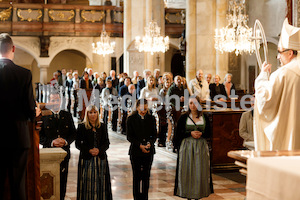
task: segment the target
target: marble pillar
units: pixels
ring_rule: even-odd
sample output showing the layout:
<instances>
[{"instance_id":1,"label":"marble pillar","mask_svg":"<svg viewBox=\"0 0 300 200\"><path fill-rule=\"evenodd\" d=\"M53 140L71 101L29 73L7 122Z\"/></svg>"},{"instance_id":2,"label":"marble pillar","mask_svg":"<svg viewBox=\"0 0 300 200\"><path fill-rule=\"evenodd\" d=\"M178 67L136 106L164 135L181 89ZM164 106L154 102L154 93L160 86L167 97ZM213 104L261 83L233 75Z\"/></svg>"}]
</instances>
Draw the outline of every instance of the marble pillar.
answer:
<instances>
[{"instance_id":1,"label":"marble pillar","mask_svg":"<svg viewBox=\"0 0 300 200\"><path fill-rule=\"evenodd\" d=\"M216 26L216 1L206 0L187 0L186 25L186 38L187 42L186 63L186 73L187 81L189 81L194 78L195 78L197 70L202 69L204 74L209 73L215 74L216 70L216 52L214 46L214 30Z\"/></svg>"},{"instance_id":2,"label":"marble pillar","mask_svg":"<svg viewBox=\"0 0 300 200\"><path fill-rule=\"evenodd\" d=\"M128 48L130 44L132 39L131 25L131 0L126 0L124 3L124 13L123 33L124 43L123 41L124 49L123 59L124 67L124 72L131 74L130 71L129 53Z\"/></svg>"},{"instance_id":3,"label":"marble pillar","mask_svg":"<svg viewBox=\"0 0 300 200\"><path fill-rule=\"evenodd\" d=\"M155 21L154 16L154 8L155 0L146 0L146 26L148 26L151 21ZM145 59L145 68L151 70L152 74L154 69L154 64L155 54L151 55L151 53L144 53Z\"/></svg>"},{"instance_id":4,"label":"marble pillar","mask_svg":"<svg viewBox=\"0 0 300 200\"><path fill-rule=\"evenodd\" d=\"M43 84L47 84L47 80L48 82L47 77L47 73L49 66L50 65L41 65L39 66L40 72L40 83Z\"/></svg>"},{"instance_id":5,"label":"marble pillar","mask_svg":"<svg viewBox=\"0 0 300 200\"><path fill-rule=\"evenodd\" d=\"M124 22L123 26L124 48L124 72L131 74L136 69L141 75L144 69L150 69L153 73L153 70L157 68L164 72L164 53L155 53L152 55L149 53L138 52L138 51L135 47L135 37L138 36L143 37L145 34L144 27L148 25L150 21L155 21L161 29L161 35L165 36L164 35L165 30L164 11L164 4L163 0L149 0L143 1L126 0L124 3Z\"/></svg>"},{"instance_id":6,"label":"marble pillar","mask_svg":"<svg viewBox=\"0 0 300 200\"><path fill-rule=\"evenodd\" d=\"M40 150L40 167L41 189L41 200L45 199L58 200L60 199L60 164L64 159L67 154L67 152L60 148L43 148L41 149Z\"/></svg>"},{"instance_id":7,"label":"marble pillar","mask_svg":"<svg viewBox=\"0 0 300 200\"><path fill-rule=\"evenodd\" d=\"M88 67L92 67L94 72L106 72L108 75L111 68L111 62L110 64L111 56L113 55L108 55L102 56L104 55L93 54L93 62L92 66L87 64Z\"/></svg>"},{"instance_id":8,"label":"marble pillar","mask_svg":"<svg viewBox=\"0 0 300 200\"><path fill-rule=\"evenodd\" d=\"M149 22L154 21L155 21L160 28L160 33L164 38L165 34L165 21L164 17L165 17L164 1L162 0L147 0L146 3L146 26L148 26ZM154 53L152 56L151 53L145 53L145 68L149 69L152 73L155 69L161 69L159 70L164 71L165 65L165 58L164 53Z\"/></svg>"},{"instance_id":9,"label":"marble pillar","mask_svg":"<svg viewBox=\"0 0 300 200\"><path fill-rule=\"evenodd\" d=\"M194 0L187 0L186 17L186 39L187 43L186 62L186 78L188 82L196 76L196 41L196 1Z\"/></svg>"},{"instance_id":10,"label":"marble pillar","mask_svg":"<svg viewBox=\"0 0 300 200\"><path fill-rule=\"evenodd\" d=\"M223 79L228 71L228 53L224 52L224 53L219 52L221 51L216 51L216 68L215 73L213 69L211 72L213 74L218 74L221 78L222 76L222 82L224 81ZM223 27L227 26L228 22L227 18L226 20L227 4L227 0L217 0L216 3L216 11L217 9L216 16L216 28L219 29Z\"/></svg>"},{"instance_id":11,"label":"marble pillar","mask_svg":"<svg viewBox=\"0 0 300 200\"><path fill-rule=\"evenodd\" d=\"M165 10L164 8L165 4L163 0L161 0L158 2L161 9L159 11L161 12L158 12L160 21L161 29L161 34L164 38L166 36L165 33ZM155 68L161 69L160 70L162 76L162 72L165 72L165 53L158 53L158 55L156 55L160 57L156 57L156 63L157 63Z\"/></svg>"}]
</instances>

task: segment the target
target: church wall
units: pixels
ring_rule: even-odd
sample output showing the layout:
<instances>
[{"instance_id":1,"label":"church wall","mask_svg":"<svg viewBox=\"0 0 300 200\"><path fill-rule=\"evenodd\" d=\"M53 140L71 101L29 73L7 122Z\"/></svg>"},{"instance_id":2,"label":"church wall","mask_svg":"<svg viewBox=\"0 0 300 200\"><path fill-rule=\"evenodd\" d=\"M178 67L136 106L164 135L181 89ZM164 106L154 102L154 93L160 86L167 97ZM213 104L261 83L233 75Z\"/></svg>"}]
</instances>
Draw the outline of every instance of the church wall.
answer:
<instances>
[{"instance_id":1,"label":"church wall","mask_svg":"<svg viewBox=\"0 0 300 200\"><path fill-rule=\"evenodd\" d=\"M15 64L25 68L31 70L32 76L32 82L33 88L35 88L35 83L40 81L40 72L38 66L37 68L37 63L33 56L27 52L22 49L18 48L16 48L14 57L13 61ZM35 90L34 89L34 94L35 94Z\"/></svg>"},{"instance_id":2,"label":"church wall","mask_svg":"<svg viewBox=\"0 0 300 200\"><path fill-rule=\"evenodd\" d=\"M68 69L78 70L80 77L83 71L86 66L86 56L82 54L82 53L75 50L66 50L57 54L51 62L50 65L48 69L47 81L49 82L52 77L53 77L53 73L59 69L66 68L64 69L70 70Z\"/></svg>"},{"instance_id":3,"label":"church wall","mask_svg":"<svg viewBox=\"0 0 300 200\"><path fill-rule=\"evenodd\" d=\"M32 74L32 82L33 84L37 82L39 82L39 68L37 68L37 63L35 59L34 59L32 55L23 50L19 48L16 48L15 55L13 61L16 64L27 69L31 70Z\"/></svg>"},{"instance_id":4,"label":"church wall","mask_svg":"<svg viewBox=\"0 0 300 200\"><path fill-rule=\"evenodd\" d=\"M33 84L36 83L40 82L40 68L39 68L36 60L33 60L32 65L31 63L32 78L32 82Z\"/></svg>"}]
</instances>

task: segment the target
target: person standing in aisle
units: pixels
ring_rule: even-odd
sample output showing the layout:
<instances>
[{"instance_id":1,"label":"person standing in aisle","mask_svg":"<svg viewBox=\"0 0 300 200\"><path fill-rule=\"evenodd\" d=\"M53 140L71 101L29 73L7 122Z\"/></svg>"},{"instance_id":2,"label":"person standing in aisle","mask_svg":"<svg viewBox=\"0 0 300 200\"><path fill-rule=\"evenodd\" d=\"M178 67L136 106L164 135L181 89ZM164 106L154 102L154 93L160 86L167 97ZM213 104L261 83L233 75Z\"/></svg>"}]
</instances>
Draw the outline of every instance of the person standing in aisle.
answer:
<instances>
[{"instance_id":1,"label":"person standing in aisle","mask_svg":"<svg viewBox=\"0 0 300 200\"><path fill-rule=\"evenodd\" d=\"M156 122L154 116L150 115L148 108L148 104L146 99L138 99L136 102L136 110L128 117L127 122L127 130L126 132L127 136L127 140L131 143L129 151L130 159L132 167L133 175L133 192L134 200L148 200L149 181L151 168L155 151L154 144L156 140L157 131L156 128Z\"/></svg>"}]
</instances>

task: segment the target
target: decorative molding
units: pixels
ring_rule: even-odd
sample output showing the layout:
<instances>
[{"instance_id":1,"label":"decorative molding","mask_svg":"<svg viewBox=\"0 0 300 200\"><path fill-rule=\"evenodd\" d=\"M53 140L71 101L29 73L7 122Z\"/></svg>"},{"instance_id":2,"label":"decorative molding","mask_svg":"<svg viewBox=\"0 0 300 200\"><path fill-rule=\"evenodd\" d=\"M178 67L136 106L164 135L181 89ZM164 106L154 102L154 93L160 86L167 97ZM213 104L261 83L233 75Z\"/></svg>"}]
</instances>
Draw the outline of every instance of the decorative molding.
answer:
<instances>
[{"instance_id":1,"label":"decorative molding","mask_svg":"<svg viewBox=\"0 0 300 200\"><path fill-rule=\"evenodd\" d=\"M25 10L18 9L17 11L17 15L20 19L22 21L29 21L27 22L36 21L40 21L40 19L42 16L42 11L40 9L36 10L29 9Z\"/></svg>"},{"instance_id":2,"label":"decorative molding","mask_svg":"<svg viewBox=\"0 0 300 200\"><path fill-rule=\"evenodd\" d=\"M85 22L90 22L94 23L94 22L98 21L100 22L105 16L105 15L104 11L100 11L90 10L91 11L82 10L81 13L81 17L84 21Z\"/></svg>"},{"instance_id":3,"label":"decorative molding","mask_svg":"<svg viewBox=\"0 0 300 200\"><path fill-rule=\"evenodd\" d=\"M50 36L41 36L39 37L40 39L40 57L49 57L48 53L50 42Z\"/></svg>"},{"instance_id":4,"label":"decorative molding","mask_svg":"<svg viewBox=\"0 0 300 200\"><path fill-rule=\"evenodd\" d=\"M175 13L166 13L165 18L166 22L170 24L181 24L181 21L183 17L181 12L177 12Z\"/></svg>"},{"instance_id":5,"label":"decorative molding","mask_svg":"<svg viewBox=\"0 0 300 200\"><path fill-rule=\"evenodd\" d=\"M12 7L7 8L9 9L1 10L0 13L0 21L4 21L8 20L11 16L11 13Z\"/></svg>"},{"instance_id":6,"label":"decorative molding","mask_svg":"<svg viewBox=\"0 0 300 200\"><path fill-rule=\"evenodd\" d=\"M41 198L44 199L53 199L51 198L55 195L54 192L54 183L55 175L54 175L50 172L43 172L42 176L40 177L41 185Z\"/></svg>"},{"instance_id":7,"label":"decorative molding","mask_svg":"<svg viewBox=\"0 0 300 200\"><path fill-rule=\"evenodd\" d=\"M49 17L54 21L70 21L74 18L75 14L74 10L55 10L51 9L50 11L49 9Z\"/></svg>"},{"instance_id":8,"label":"decorative molding","mask_svg":"<svg viewBox=\"0 0 300 200\"><path fill-rule=\"evenodd\" d=\"M123 12L121 11L114 11L114 15L113 19L114 17L113 21L117 23L123 23Z\"/></svg>"}]
</instances>

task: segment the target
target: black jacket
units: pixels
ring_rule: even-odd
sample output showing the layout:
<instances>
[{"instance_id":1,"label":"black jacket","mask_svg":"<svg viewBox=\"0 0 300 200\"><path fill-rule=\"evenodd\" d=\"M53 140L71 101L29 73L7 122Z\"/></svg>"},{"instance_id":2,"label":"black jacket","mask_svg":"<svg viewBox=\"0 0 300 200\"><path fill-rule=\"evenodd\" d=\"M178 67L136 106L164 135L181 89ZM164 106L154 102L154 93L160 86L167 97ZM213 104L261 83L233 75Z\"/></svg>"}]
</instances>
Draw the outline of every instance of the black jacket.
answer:
<instances>
[{"instance_id":1,"label":"black jacket","mask_svg":"<svg viewBox=\"0 0 300 200\"><path fill-rule=\"evenodd\" d=\"M119 96L122 97L126 94L128 93L128 86L124 85L120 87L119 92Z\"/></svg>"},{"instance_id":2,"label":"black jacket","mask_svg":"<svg viewBox=\"0 0 300 200\"><path fill-rule=\"evenodd\" d=\"M216 90L216 85L217 84L213 83L209 85L210 93L211 100L213 101L215 96L220 94L224 96L226 101L227 97L228 99L227 94L225 88L223 84L219 84L220 90L221 90L220 92L222 93L217 93Z\"/></svg>"},{"instance_id":3,"label":"black jacket","mask_svg":"<svg viewBox=\"0 0 300 200\"><path fill-rule=\"evenodd\" d=\"M101 124L100 128L96 128L96 136L94 133L91 129L86 129L84 124L79 124L78 127L76 136L76 140L75 142L76 148L80 150L80 158L87 160L91 159L93 157L92 156L89 152L89 150L94 148L94 147L99 149L99 153L98 156L101 159L107 158L106 151L109 147L110 142L109 141L107 127L106 125L101 123Z\"/></svg>"},{"instance_id":4,"label":"black jacket","mask_svg":"<svg viewBox=\"0 0 300 200\"><path fill-rule=\"evenodd\" d=\"M70 92L73 86L73 79L70 83L67 79L65 82L65 86L68 88L68 92Z\"/></svg>"},{"instance_id":5,"label":"black jacket","mask_svg":"<svg viewBox=\"0 0 300 200\"><path fill-rule=\"evenodd\" d=\"M176 126L175 133L173 139L173 141L175 149L179 149L182 141L183 139L191 136L191 133L186 133L186 122L188 117L188 113L187 112L183 114L182 114L179 119L177 123L177 128ZM201 137L205 138L209 138L211 137L211 133L209 120L207 116L205 115L204 114L205 122L205 130L202 135Z\"/></svg>"},{"instance_id":6,"label":"black jacket","mask_svg":"<svg viewBox=\"0 0 300 200\"><path fill-rule=\"evenodd\" d=\"M79 88L84 89L88 88L86 86L86 81L84 79L80 79L79 84ZM92 81L90 79L88 80L89 84L89 89L93 89Z\"/></svg>"},{"instance_id":7,"label":"black jacket","mask_svg":"<svg viewBox=\"0 0 300 200\"><path fill-rule=\"evenodd\" d=\"M68 144L67 146L61 147L70 154L70 145L75 139L76 135L76 131L71 113L61 110L59 113L59 119L55 119L54 114L47 116L43 116L42 119L43 122L42 127L40 133L40 144L42 144L44 148L51 148L51 142L55 139L59 137L60 137L66 140Z\"/></svg>"},{"instance_id":8,"label":"black jacket","mask_svg":"<svg viewBox=\"0 0 300 200\"><path fill-rule=\"evenodd\" d=\"M141 97L140 96L141 91L146 85L145 79L141 79L143 80L138 81L136 89L137 88L136 92L137 90L137 98Z\"/></svg>"},{"instance_id":9,"label":"black jacket","mask_svg":"<svg viewBox=\"0 0 300 200\"><path fill-rule=\"evenodd\" d=\"M155 144L157 134L156 123L155 117L147 113L144 118L143 120L140 115L136 112L135 112L127 118L127 126L126 132L127 136L127 140L131 143L129 151L129 155L140 156L145 156L155 154L154 142ZM151 146L150 151L151 152L147 154L142 152L140 148L140 144L146 145L147 142L150 142Z\"/></svg>"},{"instance_id":10,"label":"black jacket","mask_svg":"<svg viewBox=\"0 0 300 200\"><path fill-rule=\"evenodd\" d=\"M0 61L0 125L2 128L1 137L4 142L1 144L1 148L8 149L6 148L22 149L30 147L30 136L28 126L28 121L29 119L33 120L35 116L35 102L33 94L32 83L32 76L31 71L16 65L10 60L5 58L1 58Z\"/></svg>"}]
</instances>

